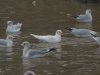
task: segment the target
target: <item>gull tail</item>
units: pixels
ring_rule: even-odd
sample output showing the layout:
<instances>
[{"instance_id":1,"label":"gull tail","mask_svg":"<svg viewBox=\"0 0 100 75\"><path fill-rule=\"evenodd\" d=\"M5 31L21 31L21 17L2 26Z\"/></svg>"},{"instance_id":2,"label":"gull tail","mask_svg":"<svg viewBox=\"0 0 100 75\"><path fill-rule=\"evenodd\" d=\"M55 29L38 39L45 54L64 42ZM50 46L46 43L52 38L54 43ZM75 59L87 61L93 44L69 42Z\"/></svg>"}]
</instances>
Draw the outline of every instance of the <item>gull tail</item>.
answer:
<instances>
[{"instance_id":1,"label":"gull tail","mask_svg":"<svg viewBox=\"0 0 100 75\"><path fill-rule=\"evenodd\" d=\"M29 34L32 36L36 38L38 37L38 36L34 34Z\"/></svg>"}]
</instances>

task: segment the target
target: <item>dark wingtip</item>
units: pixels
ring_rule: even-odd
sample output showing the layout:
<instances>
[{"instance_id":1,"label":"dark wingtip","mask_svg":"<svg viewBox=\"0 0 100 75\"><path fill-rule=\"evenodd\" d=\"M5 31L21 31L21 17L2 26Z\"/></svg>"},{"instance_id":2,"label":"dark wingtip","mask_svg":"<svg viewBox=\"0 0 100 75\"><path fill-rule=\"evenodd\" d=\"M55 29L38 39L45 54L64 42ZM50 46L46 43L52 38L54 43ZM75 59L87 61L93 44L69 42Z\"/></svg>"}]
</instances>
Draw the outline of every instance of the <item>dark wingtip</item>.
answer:
<instances>
[{"instance_id":1,"label":"dark wingtip","mask_svg":"<svg viewBox=\"0 0 100 75\"><path fill-rule=\"evenodd\" d=\"M56 50L58 48L50 48L49 52L52 51Z\"/></svg>"},{"instance_id":2,"label":"dark wingtip","mask_svg":"<svg viewBox=\"0 0 100 75\"><path fill-rule=\"evenodd\" d=\"M93 37L97 37L97 35L95 35L91 33L90 33Z\"/></svg>"}]
</instances>

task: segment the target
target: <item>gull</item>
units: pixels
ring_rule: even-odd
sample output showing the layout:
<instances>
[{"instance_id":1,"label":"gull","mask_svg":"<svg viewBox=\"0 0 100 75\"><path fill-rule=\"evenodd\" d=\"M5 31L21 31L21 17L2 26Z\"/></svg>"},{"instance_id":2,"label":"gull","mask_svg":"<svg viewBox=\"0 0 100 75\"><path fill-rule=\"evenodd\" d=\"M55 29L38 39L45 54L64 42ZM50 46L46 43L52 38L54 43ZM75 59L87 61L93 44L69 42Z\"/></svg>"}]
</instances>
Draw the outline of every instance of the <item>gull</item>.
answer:
<instances>
[{"instance_id":1,"label":"gull","mask_svg":"<svg viewBox=\"0 0 100 75\"><path fill-rule=\"evenodd\" d=\"M30 35L39 40L42 41L50 43L57 43L61 42L61 38L62 32L61 30L57 30L55 34L56 35L40 35L30 34Z\"/></svg>"},{"instance_id":2,"label":"gull","mask_svg":"<svg viewBox=\"0 0 100 75\"><path fill-rule=\"evenodd\" d=\"M32 3L33 6L36 6L36 1L34 0Z\"/></svg>"},{"instance_id":3,"label":"gull","mask_svg":"<svg viewBox=\"0 0 100 75\"><path fill-rule=\"evenodd\" d=\"M77 37L92 37L92 35L90 34L96 35L98 34L94 31L87 29L82 29L72 28L68 28L68 29L71 33Z\"/></svg>"},{"instance_id":4,"label":"gull","mask_svg":"<svg viewBox=\"0 0 100 75\"><path fill-rule=\"evenodd\" d=\"M23 74L26 75L37 75L32 71L27 71Z\"/></svg>"},{"instance_id":5,"label":"gull","mask_svg":"<svg viewBox=\"0 0 100 75\"><path fill-rule=\"evenodd\" d=\"M23 57L29 57L27 58L37 57L41 57L47 55L51 52L56 50L56 48L52 48L42 49L37 50L39 49L32 49L30 48L31 44L27 41L25 41L20 45L23 46Z\"/></svg>"},{"instance_id":6,"label":"gull","mask_svg":"<svg viewBox=\"0 0 100 75\"><path fill-rule=\"evenodd\" d=\"M92 22L92 18L91 9L87 9L85 13L86 14L81 14L73 17L78 21L81 22Z\"/></svg>"},{"instance_id":7,"label":"gull","mask_svg":"<svg viewBox=\"0 0 100 75\"><path fill-rule=\"evenodd\" d=\"M20 31L21 29L22 23L19 23L19 22L15 24L11 21L7 21L7 26L8 24L6 31L8 33L15 33Z\"/></svg>"},{"instance_id":8,"label":"gull","mask_svg":"<svg viewBox=\"0 0 100 75\"><path fill-rule=\"evenodd\" d=\"M100 45L100 37L99 37L95 35L91 34L93 39Z\"/></svg>"},{"instance_id":9,"label":"gull","mask_svg":"<svg viewBox=\"0 0 100 75\"><path fill-rule=\"evenodd\" d=\"M0 39L0 47L12 47L13 45L13 39L14 37L10 35L7 35L6 39Z\"/></svg>"}]
</instances>

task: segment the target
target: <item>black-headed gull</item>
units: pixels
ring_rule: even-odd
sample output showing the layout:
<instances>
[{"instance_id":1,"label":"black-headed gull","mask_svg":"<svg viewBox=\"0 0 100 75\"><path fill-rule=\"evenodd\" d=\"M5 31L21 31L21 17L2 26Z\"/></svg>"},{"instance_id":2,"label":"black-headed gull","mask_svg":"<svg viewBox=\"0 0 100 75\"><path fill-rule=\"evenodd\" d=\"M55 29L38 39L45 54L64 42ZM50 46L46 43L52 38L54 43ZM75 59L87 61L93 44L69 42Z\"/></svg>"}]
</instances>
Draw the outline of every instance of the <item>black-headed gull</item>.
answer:
<instances>
[{"instance_id":1,"label":"black-headed gull","mask_svg":"<svg viewBox=\"0 0 100 75\"><path fill-rule=\"evenodd\" d=\"M78 21L81 22L92 22L92 18L91 9L87 9L85 13L86 14L81 14L73 17Z\"/></svg>"},{"instance_id":2,"label":"black-headed gull","mask_svg":"<svg viewBox=\"0 0 100 75\"><path fill-rule=\"evenodd\" d=\"M61 40L62 30L57 30L55 34L56 35L40 35L30 34L30 35L39 40L42 41L50 43L57 43L61 42Z\"/></svg>"},{"instance_id":3,"label":"black-headed gull","mask_svg":"<svg viewBox=\"0 0 100 75\"><path fill-rule=\"evenodd\" d=\"M26 75L37 75L32 71L27 71L23 74Z\"/></svg>"},{"instance_id":4,"label":"black-headed gull","mask_svg":"<svg viewBox=\"0 0 100 75\"><path fill-rule=\"evenodd\" d=\"M51 48L39 49L30 49L30 45L32 45L27 41L25 41L20 45L24 47L23 50L23 57L29 57L27 58L37 57L41 57L47 55L51 52L56 50L56 48Z\"/></svg>"},{"instance_id":5,"label":"black-headed gull","mask_svg":"<svg viewBox=\"0 0 100 75\"><path fill-rule=\"evenodd\" d=\"M72 28L68 28L68 29L71 33L77 37L92 37L91 33L92 34L94 35L98 34L94 31L87 29L82 29Z\"/></svg>"},{"instance_id":6,"label":"black-headed gull","mask_svg":"<svg viewBox=\"0 0 100 75\"><path fill-rule=\"evenodd\" d=\"M0 39L0 47L12 47L13 45L13 39L14 37L10 35L7 35L6 39Z\"/></svg>"},{"instance_id":7,"label":"black-headed gull","mask_svg":"<svg viewBox=\"0 0 100 75\"><path fill-rule=\"evenodd\" d=\"M93 39L100 45L100 37L99 37L95 35L91 34Z\"/></svg>"},{"instance_id":8,"label":"black-headed gull","mask_svg":"<svg viewBox=\"0 0 100 75\"><path fill-rule=\"evenodd\" d=\"M7 21L7 26L8 24L6 31L8 33L15 33L20 31L21 29L22 23L19 23L19 22L15 24L14 25L12 21Z\"/></svg>"}]
</instances>

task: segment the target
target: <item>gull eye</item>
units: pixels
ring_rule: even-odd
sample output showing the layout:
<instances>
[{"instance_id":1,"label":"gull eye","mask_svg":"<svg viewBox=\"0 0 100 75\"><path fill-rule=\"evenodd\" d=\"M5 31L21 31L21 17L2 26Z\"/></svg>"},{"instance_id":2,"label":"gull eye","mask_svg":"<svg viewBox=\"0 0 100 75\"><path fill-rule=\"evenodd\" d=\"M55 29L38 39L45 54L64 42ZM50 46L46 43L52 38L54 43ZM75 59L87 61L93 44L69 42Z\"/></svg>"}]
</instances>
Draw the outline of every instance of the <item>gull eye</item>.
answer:
<instances>
[{"instance_id":1,"label":"gull eye","mask_svg":"<svg viewBox=\"0 0 100 75\"><path fill-rule=\"evenodd\" d=\"M58 29L57 34L62 34L62 32L63 31L59 30Z\"/></svg>"},{"instance_id":2,"label":"gull eye","mask_svg":"<svg viewBox=\"0 0 100 75\"><path fill-rule=\"evenodd\" d=\"M59 31L60 34L62 34L62 31Z\"/></svg>"},{"instance_id":3,"label":"gull eye","mask_svg":"<svg viewBox=\"0 0 100 75\"><path fill-rule=\"evenodd\" d=\"M60 31L56 32L59 34L60 34Z\"/></svg>"},{"instance_id":4,"label":"gull eye","mask_svg":"<svg viewBox=\"0 0 100 75\"><path fill-rule=\"evenodd\" d=\"M24 45L28 45L28 43L24 43Z\"/></svg>"}]
</instances>

